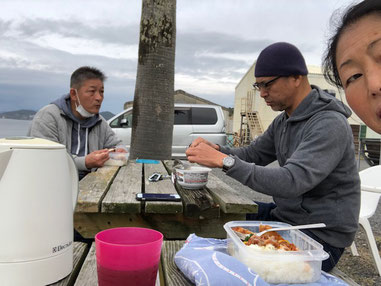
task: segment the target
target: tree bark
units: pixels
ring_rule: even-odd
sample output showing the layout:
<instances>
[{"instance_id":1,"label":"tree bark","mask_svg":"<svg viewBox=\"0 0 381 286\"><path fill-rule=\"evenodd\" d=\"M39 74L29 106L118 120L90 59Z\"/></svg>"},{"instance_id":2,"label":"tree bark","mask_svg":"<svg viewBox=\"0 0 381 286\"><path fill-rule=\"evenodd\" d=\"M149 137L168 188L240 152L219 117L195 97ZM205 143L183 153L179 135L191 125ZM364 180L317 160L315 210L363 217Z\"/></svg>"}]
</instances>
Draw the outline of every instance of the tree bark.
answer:
<instances>
[{"instance_id":1,"label":"tree bark","mask_svg":"<svg viewBox=\"0 0 381 286\"><path fill-rule=\"evenodd\" d=\"M174 82L175 60L176 24L176 0L143 0L142 5L142 11L140 27L139 52L136 84L134 98L130 159L140 158L162 160L171 158L174 114Z\"/></svg>"}]
</instances>

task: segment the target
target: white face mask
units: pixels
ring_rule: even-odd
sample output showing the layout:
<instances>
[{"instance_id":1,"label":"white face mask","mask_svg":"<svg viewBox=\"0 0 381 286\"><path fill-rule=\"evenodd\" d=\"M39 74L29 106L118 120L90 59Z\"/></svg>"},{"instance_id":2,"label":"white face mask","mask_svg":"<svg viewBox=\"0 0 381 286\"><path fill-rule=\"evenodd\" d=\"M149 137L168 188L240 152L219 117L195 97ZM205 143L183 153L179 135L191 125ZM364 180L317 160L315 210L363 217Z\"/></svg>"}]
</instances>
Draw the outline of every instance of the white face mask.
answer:
<instances>
[{"instance_id":1,"label":"white face mask","mask_svg":"<svg viewBox=\"0 0 381 286\"><path fill-rule=\"evenodd\" d=\"M79 104L78 106L75 102L76 110L82 117L87 118L93 117L95 114L89 112L81 105L78 94L77 90L75 88L76 95L78 99Z\"/></svg>"}]
</instances>

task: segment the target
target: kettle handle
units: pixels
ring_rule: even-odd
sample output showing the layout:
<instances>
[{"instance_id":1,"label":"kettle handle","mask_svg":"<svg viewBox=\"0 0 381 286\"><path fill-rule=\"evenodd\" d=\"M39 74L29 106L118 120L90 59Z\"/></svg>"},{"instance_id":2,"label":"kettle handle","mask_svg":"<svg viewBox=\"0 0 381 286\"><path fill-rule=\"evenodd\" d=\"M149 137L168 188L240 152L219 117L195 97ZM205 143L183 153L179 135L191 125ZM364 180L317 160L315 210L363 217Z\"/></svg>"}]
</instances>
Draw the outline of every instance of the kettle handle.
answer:
<instances>
[{"instance_id":1,"label":"kettle handle","mask_svg":"<svg viewBox=\"0 0 381 286\"><path fill-rule=\"evenodd\" d=\"M73 213L74 213L77 201L79 189L79 178L78 171L73 158L69 153L66 153L68 157L69 169L70 174L72 181L72 191L73 209Z\"/></svg>"}]
</instances>

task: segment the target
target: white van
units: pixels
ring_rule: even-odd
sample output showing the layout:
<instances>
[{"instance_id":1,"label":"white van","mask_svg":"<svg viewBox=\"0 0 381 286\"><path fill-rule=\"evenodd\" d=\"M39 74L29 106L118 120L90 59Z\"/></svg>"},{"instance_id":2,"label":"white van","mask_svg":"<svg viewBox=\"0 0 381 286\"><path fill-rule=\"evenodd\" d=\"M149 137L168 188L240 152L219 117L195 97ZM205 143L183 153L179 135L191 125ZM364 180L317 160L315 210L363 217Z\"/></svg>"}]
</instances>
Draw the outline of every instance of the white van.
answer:
<instances>
[{"instance_id":1,"label":"white van","mask_svg":"<svg viewBox=\"0 0 381 286\"><path fill-rule=\"evenodd\" d=\"M175 104L174 109L174 125L173 132L172 157L177 158L185 158L185 151L195 138L202 137L209 141L222 146L226 144L226 133L224 116L220 106L212 105L190 104ZM132 107L131 107L116 115L107 121L120 140L121 138L123 144L127 145L127 148L130 148L132 124Z\"/></svg>"}]
</instances>

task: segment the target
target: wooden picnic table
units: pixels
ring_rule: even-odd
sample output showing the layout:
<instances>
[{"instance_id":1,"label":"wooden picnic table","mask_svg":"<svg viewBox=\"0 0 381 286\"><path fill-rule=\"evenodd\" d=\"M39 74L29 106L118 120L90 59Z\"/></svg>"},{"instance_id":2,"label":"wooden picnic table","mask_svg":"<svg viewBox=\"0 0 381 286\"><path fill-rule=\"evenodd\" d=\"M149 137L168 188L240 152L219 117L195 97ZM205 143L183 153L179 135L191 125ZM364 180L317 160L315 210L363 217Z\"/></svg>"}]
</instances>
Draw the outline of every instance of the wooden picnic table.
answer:
<instances>
[{"instance_id":1,"label":"wooden picnic table","mask_svg":"<svg viewBox=\"0 0 381 286\"><path fill-rule=\"evenodd\" d=\"M125 226L145 227L155 229L163 233L166 239L186 239L189 234L195 233L199 236L221 238L226 238L226 233L222 226L227 222L234 220L245 220L246 213L253 213L257 211L257 205L240 191L229 186L216 176L209 172L207 187L197 190L186 190L176 183L172 183L171 179L164 179L157 182L148 182L149 176L156 172L163 174L171 174L173 166L173 160L161 161L157 164L144 164L129 160L126 166L119 167L115 166L107 166L100 168L95 172L90 173L80 181L78 199L74 217L75 228L84 238L93 238L95 234L104 229ZM181 197L182 202L143 202L135 200L136 193L178 193Z\"/></svg>"},{"instance_id":2,"label":"wooden picnic table","mask_svg":"<svg viewBox=\"0 0 381 286\"><path fill-rule=\"evenodd\" d=\"M74 261L73 270L69 276L49 286L98 286L97 277L97 272L95 250L95 245L93 242L90 247L87 244L79 242L74 242ZM176 253L183 245L184 241L173 240L171 241L164 241L162 247L161 260L158 275L155 286L189 286L193 285L183 274L177 267L173 260ZM330 273L341 278L349 285L354 286L360 286L354 281L335 267Z\"/></svg>"}]
</instances>

